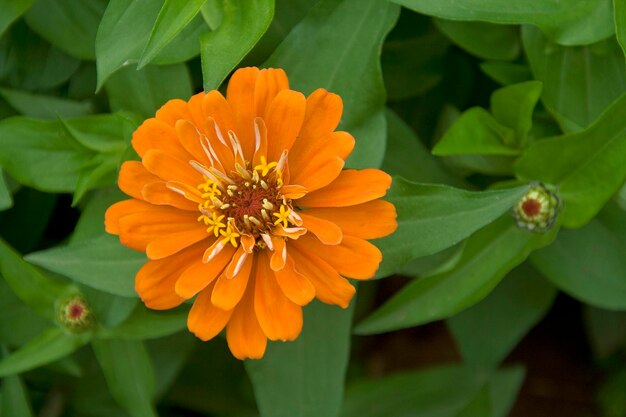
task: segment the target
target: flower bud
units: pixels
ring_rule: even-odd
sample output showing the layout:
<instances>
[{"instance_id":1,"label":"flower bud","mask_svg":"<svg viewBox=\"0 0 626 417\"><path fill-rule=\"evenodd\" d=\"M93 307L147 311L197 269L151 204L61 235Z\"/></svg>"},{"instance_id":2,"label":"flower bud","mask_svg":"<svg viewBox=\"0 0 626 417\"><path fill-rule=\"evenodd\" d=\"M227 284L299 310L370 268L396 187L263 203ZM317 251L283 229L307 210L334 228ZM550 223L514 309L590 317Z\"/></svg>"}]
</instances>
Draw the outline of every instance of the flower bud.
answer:
<instances>
[{"instance_id":1,"label":"flower bud","mask_svg":"<svg viewBox=\"0 0 626 417\"><path fill-rule=\"evenodd\" d=\"M67 330L71 332L82 332L90 330L93 327L94 323L93 315L89 306L85 299L79 295L72 295L63 300L58 304L57 313L58 322Z\"/></svg>"},{"instance_id":2,"label":"flower bud","mask_svg":"<svg viewBox=\"0 0 626 417\"><path fill-rule=\"evenodd\" d=\"M558 215L561 203L557 195L546 187L542 182L529 183L529 188L525 195L517 202L513 209L513 213L518 227L527 230L537 232L544 232L550 229L553 225Z\"/></svg>"}]
</instances>

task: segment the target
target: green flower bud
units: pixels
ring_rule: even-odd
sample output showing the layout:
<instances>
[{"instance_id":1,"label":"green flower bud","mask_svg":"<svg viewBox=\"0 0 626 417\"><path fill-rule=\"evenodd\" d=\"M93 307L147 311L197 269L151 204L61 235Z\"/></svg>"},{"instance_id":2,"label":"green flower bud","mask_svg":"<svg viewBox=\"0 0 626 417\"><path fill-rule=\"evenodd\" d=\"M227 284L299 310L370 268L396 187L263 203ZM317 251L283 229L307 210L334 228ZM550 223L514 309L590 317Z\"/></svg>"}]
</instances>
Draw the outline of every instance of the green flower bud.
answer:
<instances>
[{"instance_id":1,"label":"green flower bud","mask_svg":"<svg viewBox=\"0 0 626 417\"><path fill-rule=\"evenodd\" d=\"M518 227L524 229L535 232L544 232L550 229L553 225L558 215L561 204L560 200L557 195L546 187L542 182L529 183L529 189L513 208L513 216L515 217Z\"/></svg>"},{"instance_id":2,"label":"green flower bud","mask_svg":"<svg viewBox=\"0 0 626 417\"><path fill-rule=\"evenodd\" d=\"M84 298L79 295L72 295L59 302L57 310L57 318L59 323L67 330L71 332L84 332L92 329L94 324L94 319L90 307Z\"/></svg>"}]
</instances>

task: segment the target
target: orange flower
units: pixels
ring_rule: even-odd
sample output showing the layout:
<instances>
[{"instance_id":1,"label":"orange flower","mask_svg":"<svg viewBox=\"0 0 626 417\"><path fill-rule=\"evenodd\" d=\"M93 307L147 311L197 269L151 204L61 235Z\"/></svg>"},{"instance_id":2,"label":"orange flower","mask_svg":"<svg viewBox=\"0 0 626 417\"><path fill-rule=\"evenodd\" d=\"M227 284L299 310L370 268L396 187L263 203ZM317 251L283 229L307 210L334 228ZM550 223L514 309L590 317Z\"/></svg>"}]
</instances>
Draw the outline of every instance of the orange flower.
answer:
<instances>
[{"instance_id":1,"label":"orange flower","mask_svg":"<svg viewBox=\"0 0 626 417\"><path fill-rule=\"evenodd\" d=\"M150 260L137 272L135 288L146 306L153 309L170 309L197 295L188 317L188 328L201 340L210 340L225 328L230 351L238 358L261 358L268 340L296 340L302 328L302 307L316 297L323 302L347 308L356 289L344 278L367 279L374 276L382 257L380 251L366 240L386 236L396 229L396 213L393 205L380 199L390 186L391 178L379 169L343 170L345 160L354 147L354 138L346 132L335 131L342 113L342 98L319 88L308 97L290 89L285 72L279 69L244 68L236 71L229 82L226 99L216 90L193 96L189 101L171 100L140 126L133 135L132 144L142 160L125 162L120 171L119 186L131 199L114 204L106 213L106 231L119 236L122 244L139 251L145 251Z\"/></svg>"}]
</instances>

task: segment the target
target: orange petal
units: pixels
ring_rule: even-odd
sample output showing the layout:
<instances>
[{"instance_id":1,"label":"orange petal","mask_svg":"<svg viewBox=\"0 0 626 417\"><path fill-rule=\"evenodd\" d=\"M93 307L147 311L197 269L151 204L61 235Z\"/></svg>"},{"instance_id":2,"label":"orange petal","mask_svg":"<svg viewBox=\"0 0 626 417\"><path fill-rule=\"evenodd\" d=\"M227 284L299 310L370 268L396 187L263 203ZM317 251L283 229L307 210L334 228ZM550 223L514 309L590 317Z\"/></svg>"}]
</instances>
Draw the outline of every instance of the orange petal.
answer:
<instances>
[{"instance_id":1,"label":"orange petal","mask_svg":"<svg viewBox=\"0 0 626 417\"><path fill-rule=\"evenodd\" d=\"M292 256L295 264L296 271L304 275L314 285L316 292L316 297L321 301L328 304L334 304L343 308L347 308L356 290L347 280L339 275L334 268L313 253L301 251L301 247L292 249L294 242L290 242L290 256Z\"/></svg>"},{"instance_id":2,"label":"orange petal","mask_svg":"<svg viewBox=\"0 0 626 417\"><path fill-rule=\"evenodd\" d=\"M285 267L279 271L274 272L277 283L287 298L296 304L303 306L309 303L315 296L315 288L311 282L303 275L295 270L294 261L290 256L287 256Z\"/></svg>"},{"instance_id":3,"label":"orange petal","mask_svg":"<svg viewBox=\"0 0 626 417\"><path fill-rule=\"evenodd\" d=\"M229 143L228 132L232 131L236 133L237 125L235 116L229 104L219 91L214 90L207 93L203 100L203 107L205 116L205 120L210 117L216 122L219 127L227 146ZM251 158L252 154L251 153L247 157ZM252 149L249 149L250 153Z\"/></svg>"},{"instance_id":4,"label":"orange petal","mask_svg":"<svg viewBox=\"0 0 626 417\"><path fill-rule=\"evenodd\" d=\"M183 148L179 141L174 128L169 124L154 118L146 120L133 134L132 141L132 145L139 155L143 158L146 153L151 150L159 150L179 159L184 160L188 160L192 158L190 154Z\"/></svg>"},{"instance_id":5,"label":"orange petal","mask_svg":"<svg viewBox=\"0 0 626 417\"><path fill-rule=\"evenodd\" d=\"M298 212L303 221L303 225L302 226L315 235L320 241L326 245L337 245L342 241L343 233L339 226L329 221L308 215L307 212Z\"/></svg>"},{"instance_id":6,"label":"orange petal","mask_svg":"<svg viewBox=\"0 0 626 417\"><path fill-rule=\"evenodd\" d=\"M212 293L211 301L215 306L224 310L229 310L234 308L240 301L248 284L249 278L253 264L254 255L248 255L240 246L225 271L220 276L217 281L214 289ZM233 278L228 278L230 268L231 275L238 264L240 265L238 273ZM243 263L238 263L243 259Z\"/></svg>"},{"instance_id":7,"label":"orange petal","mask_svg":"<svg viewBox=\"0 0 626 417\"><path fill-rule=\"evenodd\" d=\"M189 165L188 161L184 161L162 151L158 150L151 150L144 155L143 162L144 166L152 173L158 176L164 180L181 182L193 186L200 184L204 182L202 175Z\"/></svg>"},{"instance_id":8,"label":"orange petal","mask_svg":"<svg viewBox=\"0 0 626 417\"><path fill-rule=\"evenodd\" d=\"M178 193L167 187L167 183L159 180L160 181L146 184L142 189L142 196L145 201L155 205L167 205L184 210L198 212L198 203L190 200Z\"/></svg>"},{"instance_id":9,"label":"orange petal","mask_svg":"<svg viewBox=\"0 0 626 417\"><path fill-rule=\"evenodd\" d=\"M199 92L191 97L187 105L189 113L191 117L190 119L192 123L200 129L204 126L204 122L206 119L206 117L203 106L203 100L207 93L203 92Z\"/></svg>"},{"instance_id":10,"label":"orange petal","mask_svg":"<svg viewBox=\"0 0 626 417\"><path fill-rule=\"evenodd\" d=\"M276 69L270 68L268 69L262 69L257 76L254 95L255 101L255 112L257 116L265 118L267 110L270 104L279 92L286 89L289 89L289 83L285 72L281 69Z\"/></svg>"},{"instance_id":11,"label":"orange petal","mask_svg":"<svg viewBox=\"0 0 626 417\"><path fill-rule=\"evenodd\" d=\"M122 164L119 174L118 181L118 186L124 193L137 199L143 200L142 190L145 184L162 181L159 177L155 176L146 169L140 161L127 161Z\"/></svg>"},{"instance_id":12,"label":"orange petal","mask_svg":"<svg viewBox=\"0 0 626 417\"><path fill-rule=\"evenodd\" d=\"M311 191L324 187L332 182L340 173L344 165L344 160L354 147L354 138L350 135L344 132L335 132L330 135L319 139L303 140L297 140L291 150L289 158L289 164L291 173L290 183L298 184L302 185Z\"/></svg>"},{"instance_id":13,"label":"orange petal","mask_svg":"<svg viewBox=\"0 0 626 417\"><path fill-rule=\"evenodd\" d=\"M119 235L120 231L119 221L123 217L131 214L149 211L152 209L152 205L136 199L131 199L118 202L110 206L105 213L105 231L111 234Z\"/></svg>"},{"instance_id":14,"label":"orange petal","mask_svg":"<svg viewBox=\"0 0 626 417\"><path fill-rule=\"evenodd\" d=\"M182 252L164 259L149 261L141 268L137 274L135 281L135 289L147 307L160 310L173 308L181 304L185 300L178 296L175 291L175 284L182 271L194 262L200 262L201 256L204 246L202 245L195 245Z\"/></svg>"},{"instance_id":15,"label":"orange petal","mask_svg":"<svg viewBox=\"0 0 626 417\"><path fill-rule=\"evenodd\" d=\"M286 185L281 188L281 193L285 198L292 199L298 199L302 197L307 194L308 190L304 187L300 185Z\"/></svg>"},{"instance_id":16,"label":"orange petal","mask_svg":"<svg viewBox=\"0 0 626 417\"><path fill-rule=\"evenodd\" d=\"M218 125L218 122L211 117L206 119L205 130L209 143L219 162L226 172L230 171L234 169L235 161L233 151L229 143L229 139L227 131L222 130L221 126Z\"/></svg>"},{"instance_id":17,"label":"orange petal","mask_svg":"<svg viewBox=\"0 0 626 417\"><path fill-rule=\"evenodd\" d=\"M342 229L344 234L366 239L371 239L380 238L388 235L395 231L397 227L395 206L387 201L381 200L376 200L353 206L336 208L313 208L306 210L306 214L312 216L330 221L336 224Z\"/></svg>"},{"instance_id":18,"label":"orange petal","mask_svg":"<svg viewBox=\"0 0 626 417\"><path fill-rule=\"evenodd\" d=\"M175 288L176 293L181 297L187 299L191 298L199 292L202 291L218 277L231 259L236 250L230 245L226 247L208 263L196 263L184 271L176 283Z\"/></svg>"},{"instance_id":19,"label":"orange petal","mask_svg":"<svg viewBox=\"0 0 626 417\"><path fill-rule=\"evenodd\" d=\"M316 90L307 97L306 102L306 112L300 136L304 140L309 140L323 137L328 135L336 129L340 121L343 110L343 105L341 97L322 88Z\"/></svg>"},{"instance_id":20,"label":"orange petal","mask_svg":"<svg viewBox=\"0 0 626 417\"><path fill-rule=\"evenodd\" d=\"M239 68L231 77L228 84L226 98L235 116L237 127L236 131L241 142L244 153L248 159L254 148L254 127L253 123L255 116L254 94L256 81L259 73L259 69L255 67Z\"/></svg>"},{"instance_id":21,"label":"orange petal","mask_svg":"<svg viewBox=\"0 0 626 417\"><path fill-rule=\"evenodd\" d=\"M258 166L261 162L261 157L267 157L267 148L268 144L267 137L267 127L263 119L257 116L254 120L254 147L253 166Z\"/></svg>"},{"instance_id":22,"label":"orange petal","mask_svg":"<svg viewBox=\"0 0 626 417\"><path fill-rule=\"evenodd\" d=\"M285 149L290 150L301 128L304 117L306 106L306 99L302 93L290 90L282 90L274 99L271 103L264 119L267 127L268 145L268 150L267 161L277 161Z\"/></svg>"},{"instance_id":23,"label":"orange petal","mask_svg":"<svg viewBox=\"0 0 626 417\"><path fill-rule=\"evenodd\" d=\"M286 261L287 257L286 244L285 239L281 237L272 235L270 237L272 244L273 248L273 252L271 256L270 266L273 271L279 271L284 268Z\"/></svg>"},{"instance_id":24,"label":"orange petal","mask_svg":"<svg viewBox=\"0 0 626 417\"><path fill-rule=\"evenodd\" d=\"M214 306L210 300L213 287L212 284L200 293L194 302L188 316L187 325L190 331L197 337L204 341L208 341L220 333L224 328L232 315L233 310L225 311Z\"/></svg>"},{"instance_id":25,"label":"orange petal","mask_svg":"<svg viewBox=\"0 0 626 417\"><path fill-rule=\"evenodd\" d=\"M276 281L273 271L269 267L269 259L266 253L262 253L259 257L256 267L256 273L254 307L257 318L262 329L266 336L271 340L279 340L284 341L296 339L300 333L303 324L302 309L299 305L293 303L284 295Z\"/></svg>"},{"instance_id":26,"label":"orange petal","mask_svg":"<svg viewBox=\"0 0 626 417\"><path fill-rule=\"evenodd\" d=\"M165 235L149 242L146 248L146 254L151 259L160 259L176 253L196 243L209 237L203 225L199 224L199 226L193 229Z\"/></svg>"},{"instance_id":27,"label":"orange petal","mask_svg":"<svg viewBox=\"0 0 626 417\"><path fill-rule=\"evenodd\" d=\"M228 345L233 355L239 359L260 359L264 355L267 343L267 339L260 326L254 310L254 284L248 286L247 290L243 298L236 308L228 324L226 333Z\"/></svg>"},{"instance_id":28,"label":"orange petal","mask_svg":"<svg viewBox=\"0 0 626 417\"><path fill-rule=\"evenodd\" d=\"M188 105L186 101L179 99L172 99L165 103L156 113L156 119L160 120L174 127L177 121L182 119L192 121L191 115L188 109Z\"/></svg>"},{"instance_id":29,"label":"orange petal","mask_svg":"<svg viewBox=\"0 0 626 417\"><path fill-rule=\"evenodd\" d=\"M384 172L376 169L366 169L362 170L348 170L342 171L335 181L323 188L308 194L297 202L298 206L311 207L341 207L355 205L376 199L385 195L386 191L391 186L391 177Z\"/></svg>"},{"instance_id":30,"label":"orange petal","mask_svg":"<svg viewBox=\"0 0 626 417\"><path fill-rule=\"evenodd\" d=\"M368 279L374 277L382 259L382 255L380 251L376 246L365 240L346 235L340 244L332 246L325 245L309 235L306 235L293 244L301 250L313 253L318 256L326 262L340 274L345 277L357 279Z\"/></svg>"},{"instance_id":31,"label":"orange petal","mask_svg":"<svg viewBox=\"0 0 626 417\"><path fill-rule=\"evenodd\" d=\"M187 120L178 120L175 125L175 130L179 140L184 149L197 161L198 161L205 165L210 165L210 161L201 144L201 136L203 135L194 124Z\"/></svg>"}]
</instances>

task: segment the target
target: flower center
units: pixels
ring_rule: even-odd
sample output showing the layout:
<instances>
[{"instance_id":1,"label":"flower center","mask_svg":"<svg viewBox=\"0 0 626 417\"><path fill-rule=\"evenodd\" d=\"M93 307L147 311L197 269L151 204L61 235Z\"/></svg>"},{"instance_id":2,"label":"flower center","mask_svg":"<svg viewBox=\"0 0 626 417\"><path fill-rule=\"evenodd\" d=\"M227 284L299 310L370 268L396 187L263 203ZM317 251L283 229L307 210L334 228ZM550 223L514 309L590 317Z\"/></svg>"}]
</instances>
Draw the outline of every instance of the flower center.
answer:
<instances>
[{"instance_id":1,"label":"flower center","mask_svg":"<svg viewBox=\"0 0 626 417\"><path fill-rule=\"evenodd\" d=\"M267 163L265 158L261 158L261 163L253 168L249 162L245 162L246 167L237 164L235 171L231 171L228 176L209 178L205 176L205 182L197 187L203 192L202 197L205 201L198 206L201 214L198 220L204 222L207 227L207 232L211 233L236 247L242 235L251 236L256 240L263 234L268 234L278 227L286 228L294 223L292 216L293 210L290 200L281 195L280 191L282 187L282 172L277 166L276 162Z\"/></svg>"},{"instance_id":2,"label":"flower center","mask_svg":"<svg viewBox=\"0 0 626 417\"><path fill-rule=\"evenodd\" d=\"M522 209L527 216L529 217L533 217L538 215L541 211L542 206L540 202L538 200L534 199L528 199L522 203Z\"/></svg>"}]
</instances>

